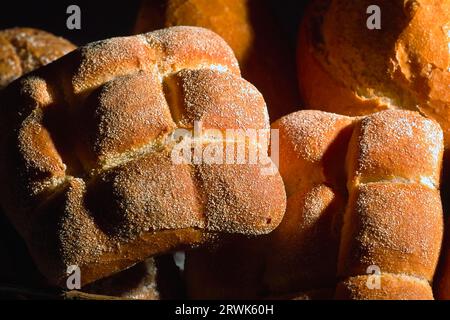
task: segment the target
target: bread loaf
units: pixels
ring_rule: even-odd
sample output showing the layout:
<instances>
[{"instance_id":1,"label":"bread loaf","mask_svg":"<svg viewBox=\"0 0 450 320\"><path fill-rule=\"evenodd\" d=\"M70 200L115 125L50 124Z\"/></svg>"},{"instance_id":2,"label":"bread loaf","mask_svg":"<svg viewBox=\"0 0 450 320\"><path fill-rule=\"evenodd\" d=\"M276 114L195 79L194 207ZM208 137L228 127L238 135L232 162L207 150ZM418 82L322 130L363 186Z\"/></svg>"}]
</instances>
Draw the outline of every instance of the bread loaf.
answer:
<instances>
[{"instance_id":1,"label":"bread loaf","mask_svg":"<svg viewBox=\"0 0 450 320\"><path fill-rule=\"evenodd\" d=\"M282 180L278 173L266 176L261 169L271 163L267 153L268 143L247 142L246 147L261 150L259 163L175 163L172 150L179 143L173 136L178 130L193 131L195 122L200 120L204 129L244 129L269 130L269 121L263 97L251 84L241 78L238 64L230 48L219 36L206 29L191 27L174 27L142 35L98 41L82 47L48 66L17 80L1 94L0 176L3 182L1 200L8 216L24 238L39 269L52 283L64 284L67 266L79 265L83 285L115 273L149 257L206 241L213 235L223 233L256 235L268 233L278 225L285 211L285 194ZM223 147L225 140L199 140L202 153L209 147Z\"/></svg>"},{"instance_id":2,"label":"bread loaf","mask_svg":"<svg viewBox=\"0 0 450 320\"><path fill-rule=\"evenodd\" d=\"M284 180L287 197L287 210L280 226L261 240L253 239L250 251L240 242L233 245L240 248L232 255L225 255L226 250L220 247L212 254L203 250L187 254L187 265L190 269L203 268L195 277L189 277L195 271L187 272L188 293L194 298L222 297L230 298L244 286L245 292L253 292L253 297L301 297L297 292L315 292L337 287L335 297L341 299L433 299L430 283L434 275L443 234L442 225L443 217L439 189L443 152L443 134L438 124L414 112L390 110L377 113L366 117L354 118L317 111L300 111L283 117L271 126L280 132L280 172ZM233 278L235 274L240 274L240 279L253 279L253 291ZM370 290L367 285L378 275L381 286ZM205 268L204 261L211 261L215 268ZM379 268L380 274L372 275L372 268ZM247 272L249 261L253 261L252 270ZM241 262L245 267L239 269Z\"/></svg>"},{"instance_id":3,"label":"bread loaf","mask_svg":"<svg viewBox=\"0 0 450 320\"><path fill-rule=\"evenodd\" d=\"M9 83L22 75L47 64L70 52L76 48L74 45L65 39L61 38L42 30L27 28L12 28L0 31L0 89L4 87Z\"/></svg>"},{"instance_id":4,"label":"bread loaf","mask_svg":"<svg viewBox=\"0 0 450 320\"><path fill-rule=\"evenodd\" d=\"M348 185L349 197L342 229L338 265L338 276L342 278L351 277L340 285L351 291L350 297L373 299L426 299L432 297L430 285L437 265L443 233L443 215L439 190L443 151L443 141L442 132L437 124L411 112L388 111L375 114L364 119L356 126L349 147L347 158ZM380 288L369 290L361 285L364 278L351 278L369 273L368 267L376 267L381 273ZM337 295L342 294L338 289Z\"/></svg>"},{"instance_id":5,"label":"bread loaf","mask_svg":"<svg viewBox=\"0 0 450 320\"><path fill-rule=\"evenodd\" d=\"M254 84L263 95L267 103L270 117L276 119L295 110L299 102L296 76L295 71L295 54L290 54L295 49L289 47L288 42L279 23L275 19L271 8L273 4L266 0L143 0L136 23L135 32L140 33L149 31L164 27L183 25L195 26L207 28L219 34L232 48L238 60L244 78Z\"/></svg>"},{"instance_id":6,"label":"bread loaf","mask_svg":"<svg viewBox=\"0 0 450 320\"><path fill-rule=\"evenodd\" d=\"M448 51L448 33L450 29L450 2L438 0L419 0L415 1L391 0L374 1L324 0L314 0L304 18L299 35L298 63L300 90L306 108L316 109L348 115L363 115L386 109L398 109L415 110L437 121L442 126L447 147L450 142L450 74L448 70L450 66L450 57ZM380 8L381 22L381 29L371 29L366 26L374 12L366 13L370 5L376 5Z\"/></svg>"}]
</instances>

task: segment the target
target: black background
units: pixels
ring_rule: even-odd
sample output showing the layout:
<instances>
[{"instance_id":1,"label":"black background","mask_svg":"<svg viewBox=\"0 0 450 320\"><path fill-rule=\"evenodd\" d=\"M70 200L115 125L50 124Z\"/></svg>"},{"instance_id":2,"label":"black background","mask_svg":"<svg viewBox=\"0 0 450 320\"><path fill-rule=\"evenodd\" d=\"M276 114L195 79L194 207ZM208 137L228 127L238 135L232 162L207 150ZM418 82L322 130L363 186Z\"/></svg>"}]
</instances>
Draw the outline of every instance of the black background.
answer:
<instances>
[{"instance_id":1,"label":"black background","mask_svg":"<svg viewBox=\"0 0 450 320\"><path fill-rule=\"evenodd\" d=\"M12 0L2 0L0 6L0 29L15 27L32 27L42 29L66 38L78 45L115 36L131 35L141 0L100 1L96 0L54 0L34 1ZM290 38L291 46L295 47L296 35L300 18L307 1L297 0L268 0L274 15L280 23L284 31ZM69 30L66 26L66 20L70 15L66 13L67 7L72 4L77 4L81 10L81 30Z\"/></svg>"}]
</instances>

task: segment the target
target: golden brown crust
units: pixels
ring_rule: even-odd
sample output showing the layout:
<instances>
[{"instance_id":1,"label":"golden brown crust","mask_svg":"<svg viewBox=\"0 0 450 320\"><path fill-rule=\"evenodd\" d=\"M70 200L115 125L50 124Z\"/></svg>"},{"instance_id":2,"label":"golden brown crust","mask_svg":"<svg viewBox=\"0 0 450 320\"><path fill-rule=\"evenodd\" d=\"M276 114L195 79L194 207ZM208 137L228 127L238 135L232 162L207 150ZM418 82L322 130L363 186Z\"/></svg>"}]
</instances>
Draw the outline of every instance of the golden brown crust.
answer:
<instances>
[{"instance_id":1,"label":"golden brown crust","mask_svg":"<svg viewBox=\"0 0 450 320\"><path fill-rule=\"evenodd\" d=\"M288 198L286 214L278 228L267 236L253 240L239 238L213 249L188 252L186 259L186 275L189 298L230 298L249 299L283 296L301 291L329 286L334 287L340 228L345 196L344 167L347 144L351 136L353 119L348 117L314 111L300 111L284 117L273 124L272 128L279 131L279 153L280 157L279 170L283 177ZM241 277L237 274L245 274L245 281Z\"/></svg>"},{"instance_id":2,"label":"golden brown crust","mask_svg":"<svg viewBox=\"0 0 450 320\"><path fill-rule=\"evenodd\" d=\"M343 276L348 276L365 274L369 266L376 265L384 272L411 275L431 281L433 277L438 259L443 232L442 221L442 210L439 192L419 184L373 182L355 188L351 193L343 225L338 268L338 275Z\"/></svg>"},{"instance_id":3,"label":"golden brown crust","mask_svg":"<svg viewBox=\"0 0 450 320\"><path fill-rule=\"evenodd\" d=\"M280 172L284 180L288 198L286 214L277 229L263 238L251 242L239 240L210 252L201 251L187 254L187 261L190 271L187 275L188 286L197 289L189 294L202 292L201 297L242 298L279 297L283 298L302 297L298 292L334 287L338 279L356 276L338 286L338 298L408 299L432 298L430 285L437 263L443 232L443 216L439 188L443 151L443 136L438 124L416 113L404 111L385 111L365 117L353 118L317 111L298 111L280 119L271 126L280 132ZM377 293L369 292L360 285L367 274L367 268L374 265L380 268L385 287ZM239 271L249 282L241 283L233 278ZM201 273L194 273L195 268L201 268ZM403 294L401 290L411 290Z\"/></svg>"},{"instance_id":4,"label":"golden brown crust","mask_svg":"<svg viewBox=\"0 0 450 320\"><path fill-rule=\"evenodd\" d=\"M446 141L449 140L449 116L450 96L448 88L450 81L450 60L447 47L450 16L450 6L448 1L431 0L403 1L377 1L383 14L381 30L371 30L366 27L366 8L374 3L367 1L360 1L356 4L347 0L315 0L310 7L302 23L300 32L298 56L300 89L307 108L318 109L348 115L363 115L386 109L405 109L418 111L439 122L443 129Z\"/></svg>"},{"instance_id":5,"label":"golden brown crust","mask_svg":"<svg viewBox=\"0 0 450 320\"><path fill-rule=\"evenodd\" d=\"M13 28L0 31L0 89L4 87L15 79L22 75L47 64L70 52L76 48L72 43L62 38L41 30L29 28Z\"/></svg>"},{"instance_id":6,"label":"golden brown crust","mask_svg":"<svg viewBox=\"0 0 450 320\"><path fill-rule=\"evenodd\" d=\"M439 189L439 184L442 167L443 147L442 132L437 123L408 111L396 111L390 110L371 115L359 121L354 130L347 157L347 169L349 198L343 224L338 265L338 276L343 277L363 275L369 272L369 267L379 269L383 275L390 274L396 279L387 281L392 286L392 296L388 291L372 292L360 285L344 284L341 289L350 286L351 292L348 297L370 298L413 298L427 297L425 290L432 291L428 284L424 287L419 285L411 291L411 297L407 293L401 294L402 286L406 290L419 280L432 281L438 261L443 234L443 215ZM397 279L405 276L413 278L408 284Z\"/></svg>"},{"instance_id":7,"label":"golden brown crust","mask_svg":"<svg viewBox=\"0 0 450 320\"><path fill-rule=\"evenodd\" d=\"M193 121L203 121L205 129L270 129L264 99L254 87L241 78L239 68L231 50L221 38L206 29L190 27L175 27L142 35L98 41L84 46L49 66L16 81L3 93L2 114L2 178L11 183L1 200L10 218L25 238L39 268L50 280L62 284L66 266L75 264L81 267L83 284L116 272L150 256L204 241L210 233L238 233L253 235L270 232L279 224L285 209L285 194L280 174L266 176L261 172L268 160L267 147L248 141L245 148L256 147L266 162L251 164L177 164L173 157L175 142L171 135L178 129L193 129ZM200 145L202 154L215 142L205 139ZM217 145L222 148L225 141L218 140Z\"/></svg>"},{"instance_id":8,"label":"golden brown crust","mask_svg":"<svg viewBox=\"0 0 450 320\"><path fill-rule=\"evenodd\" d=\"M286 214L279 227L271 233L268 246L270 253L266 262L264 280L268 292L273 295L334 286L336 274L336 264L340 234L341 220L345 203L343 197L324 184L319 184L299 189L288 198Z\"/></svg>"},{"instance_id":9,"label":"golden brown crust","mask_svg":"<svg viewBox=\"0 0 450 320\"><path fill-rule=\"evenodd\" d=\"M371 276L363 276L351 277L339 283L336 288L335 299L342 300L433 300L433 292L428 282L417 278L404 275L391 274L387 273L383 274L379 276L379 280L380 287L376 288L372 287L372 282L375 283L374 279L370 278Z\"/></svg>"},{"instance_id":10,"label":"golden brown crust","mask_svg":"<svg viewBox=\"0 0 450 320\"><path fill-rule=\"evenodd\" d=\"M270 253L267 259L264 277L264 283L271 294L290 293L334 286L336 273L336 264L340 235L340 231L346 198L345 185L345 158L355 119L328 113L313 111L299 111L279 119L271 127L279 130L280 142L280 172L284 180L288 197L286 214L279 227L270 234Z\"/></svg>"},{"instance_id":11,"label":"golden brown crust","mask_svg":"<svg viewBox=\"0 0 450 320\"><path fill-rule=\"evenodd\" d=\"M436 189L440 184L440 180L443 154L443 137L442 132L438 124L432 120L425 119L417 113L405 111L389 110L364 118L355 129L349 149L347 168L349 189L355 185L377 181L388 180L412 183L420 183Z\"/></svg>"},{"instance_id":12,"label":"golden brown crust","mask_svg":"<svg viewBox=\"0 0 450 320\"><path fill-rule=\"evenodd\" d=\"M279 130L280 148L280 172L283 177L288 196L305 186L310 186L324 182L333 185L343 191L345 184L341 182L345 179L345 170L344 165L348 142L352 133L352 123L356 120L349 117L327 113L308 110L304 110L289 114L273 123L271 128Z\"/></svg>"},{"instance_id":13,"label":"golden brown crust","mask_svg":"<svg viewBox=\"0 0 450 320\"><path fill-rule=\"evenodd\" d=\"M299 102L297 88L295 88L296 79L294 62L295 58L290 56L289 51L283 38L283 33L270 11L270 4L264 0L151 0L143 2L135 26L135 33L145 32L164 27L187 25L208 28L222 37L230 46L233 50L241 67L243 77L255 85L263 94L267 102L270 116L275 119L290 112L294 111Z\"/></svg>"}]
</instances>

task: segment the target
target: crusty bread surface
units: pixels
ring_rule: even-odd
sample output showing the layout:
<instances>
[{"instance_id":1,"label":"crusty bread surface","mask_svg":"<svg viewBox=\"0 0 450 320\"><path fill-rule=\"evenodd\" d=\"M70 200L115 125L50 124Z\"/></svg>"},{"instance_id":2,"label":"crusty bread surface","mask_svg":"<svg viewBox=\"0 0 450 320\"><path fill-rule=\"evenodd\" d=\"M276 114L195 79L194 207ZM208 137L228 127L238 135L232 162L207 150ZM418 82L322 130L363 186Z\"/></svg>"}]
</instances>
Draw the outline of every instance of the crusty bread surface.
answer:
<instances>
[{"instance_id":1,"label":"crusty bread surface","mask_svg":"<svg viewBox=\"0 0 450 320\"><path fill-rule=\"evenodd\" d=\"M244 129L269 130L269 120L264 99L254 86L241 78L238 64L231 49L219 36L209 30L193 27L174 27L141 35L103 40L86 45L53 63L17 80L2 93L1 108L1 176L3 181L1 202L7 214L26 241L39 269L52 283L63 284L67 266L79 265L83 284L108 276L149 257L206 241L216 233L232 233L255 235L268 233L278 225L285 211L285 194L280 174L264 175L261 170L271 161L267 154L268 142L247 142L246 148L257 147L263 160L256 163L176 163L172 153L177 142L172 137L178 130L193 131L195 121L201 121L203 129ZM224 148L224 140L204 139L199 146L203 152L214 144Z\"/></svg>"}]
</instances>

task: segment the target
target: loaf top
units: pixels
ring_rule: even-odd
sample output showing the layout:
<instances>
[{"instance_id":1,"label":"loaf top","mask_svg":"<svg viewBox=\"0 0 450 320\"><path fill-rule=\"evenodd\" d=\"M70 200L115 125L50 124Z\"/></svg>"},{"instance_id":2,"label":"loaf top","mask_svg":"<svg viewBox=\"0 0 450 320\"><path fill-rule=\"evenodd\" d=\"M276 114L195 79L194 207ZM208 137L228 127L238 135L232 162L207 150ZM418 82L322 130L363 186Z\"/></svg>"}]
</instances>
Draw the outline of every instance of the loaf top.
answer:
<instances>
[{"instance_id":1,"label":"loaf top","mask_svg":"<svg viewBox=\"0 0 450 320\"><path fill-rule=\"evenodd\" d=\"M77 48L72 43L60 37L57 37L50 33L41 30L29 28L13 28L0 31L0 89L22 75L49 63Z\"/></svg>"},{"instance_id":2,"label":"loaf top","mask_svg":"<svg viewBox=\"0 0 450 320\"><path fill-rule=\"evenodd\" d=\"M431 0L407 1L378 1L381 12L381 30L369 30L366 25L367 18L366 9L372 3L368 1L360 1L356 6L353 1L343 0L333 0L327 9L323 21L320 40L316 42L320 60L329 73L355 91L357 95L367 99L386 99L389 105L413 110L421 101L450 102L448 88L442 85L443 80L449 81L448 69L450 58L448 52L448 33L450 29L450 6L447 1Z\"/></svg>"},{"instance_id":3,"label":"loaf top","mask_svg":"<svg viewBox=\"0 0 450 320\"><path fill-rule=\"evenodd\" d=\"M120 260L123 267L150 254L160 253L186 240L182 230L252 234L268 233L276 227L284 214L285 198L283 183L278 173L266 176L260 172L264 164L235 163L175 163L172 152L176 143L172 136L177 130L194 131L194 122L200 121L203 130L214 129L222 133L229 129L269 130L270 126L264 99L254 86L242 79L236 58L224 40L211 31L194 27L174 27L136 36L115 38L89 44L51 64L14 82L3 93L1 102L2 126L1 152L3 160L0 172L3 180L10 183L1 199L7 213L30 246L40 246L30 249L49 278L59 277L63 266L70 263L89 266L103 259ZM226 141L222 139L205 139L201 144L202 151L214 144L221 149ZM268 141L262 143L254 142L266 164L270 161L267 154ZM152 243L133 249L146 233L156 236ZM181 230L175 237L168 236L158 244L158 232ZM107 275L92 267L93 279ZM127 256L116 248L120 244L126 245ZM42 232L53 234L42 239ZM54 244L44 245L53 237ZM245 147L252 147L251 141Z\"/></svg>"},{"instance_id":4,"label":"loaf top","mask_svg":"<svg viewBox=\"0 0 450 320\"><path fill-rule=\"evenodd\" d=\"M314 0L305 16L300 33L299 66L302 93L308 107L349 115L363 115L387 109L402 109L418 111L439 122L443 130L446 142L450 136L449 110L450 100L450 82L448 45L450 28L450 1L430 0L418 0L414 1L390 0L377 1L381 17L380 29L369 29L366 23L375 16L374 11L367 11L373 3L367 0L357 2L345 0Z\"/></svg>"}]
</instances>

